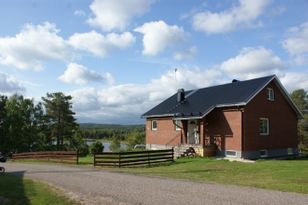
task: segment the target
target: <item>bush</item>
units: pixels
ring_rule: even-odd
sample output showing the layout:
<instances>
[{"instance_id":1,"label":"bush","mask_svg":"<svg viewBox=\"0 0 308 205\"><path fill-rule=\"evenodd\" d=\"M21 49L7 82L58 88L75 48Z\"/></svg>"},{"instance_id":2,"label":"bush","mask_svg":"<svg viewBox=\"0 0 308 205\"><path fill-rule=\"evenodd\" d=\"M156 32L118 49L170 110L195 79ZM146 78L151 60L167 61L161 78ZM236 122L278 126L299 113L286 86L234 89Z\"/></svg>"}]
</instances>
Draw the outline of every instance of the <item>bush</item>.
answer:
<instances>
[{"instance_id":1,"label":"bush","mask_svg":"<svg viewBox=\"0 0 308 205\"><path fill-rule=\"evenodd\" d=\"M78 147L78 150L79 156L83 157L88 155L89 153L89 146L85 143L81 145Z\"/></svg>"},{"instance_id":2,"label":"bush","mask_svg":"<svg viewBox=\"0 0 308 205\"><path fill-rule=\"evenodd\" d=\"M90 147L91 153L92 154L99 153L103 152L104 148L104 145L99 141L94 142L93 145L92 143Z\"/></svg>"}]
</instances>

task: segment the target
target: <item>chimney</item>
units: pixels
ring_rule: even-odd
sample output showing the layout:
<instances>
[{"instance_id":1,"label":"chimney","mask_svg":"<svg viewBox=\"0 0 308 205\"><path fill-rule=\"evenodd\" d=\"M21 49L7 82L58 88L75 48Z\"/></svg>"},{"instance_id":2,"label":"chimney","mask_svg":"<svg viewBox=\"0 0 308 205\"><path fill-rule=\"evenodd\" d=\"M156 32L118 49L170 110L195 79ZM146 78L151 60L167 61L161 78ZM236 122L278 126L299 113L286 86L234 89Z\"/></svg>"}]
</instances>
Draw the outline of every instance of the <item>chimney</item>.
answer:
<instances>
[{"instance_id":1,"label":"chimney","mask_svg":"<svg viewBox=\"0 0 308 205\"><path fill-rule=\"evenodd\" d=\"M185 98L185 93L183 87L182 89L178 89L177 96L177 101L178 103L183 101Z\"/></svg>"}]
</instances>

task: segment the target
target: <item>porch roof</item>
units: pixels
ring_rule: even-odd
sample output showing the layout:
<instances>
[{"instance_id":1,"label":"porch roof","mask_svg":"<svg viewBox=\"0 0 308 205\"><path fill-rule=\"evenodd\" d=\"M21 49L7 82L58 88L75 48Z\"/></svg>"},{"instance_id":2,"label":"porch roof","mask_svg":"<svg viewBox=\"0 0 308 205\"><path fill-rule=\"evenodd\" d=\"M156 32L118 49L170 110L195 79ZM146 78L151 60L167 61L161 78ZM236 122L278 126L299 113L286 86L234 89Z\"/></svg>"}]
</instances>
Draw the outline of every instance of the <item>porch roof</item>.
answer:
<instances>
[{"instance_id":1,"label":"porch roof","mask_svg":"<svg viewBox=\"0 0 308 205\"><path fill-rule=\"evenodd\" d=\"M203 88L189 91L185 91L185 98L182 102L177 102L177 93L176 93L161 103L142 115L142 117L156 117L171 116L175 118L190 118L202 118L214 109L219 107L241 106L245 105L258 93L270 82L275 78L281 86L275 75L268 76L244 81L238 81L226 84Z\"/></svg>"}]
</instances>

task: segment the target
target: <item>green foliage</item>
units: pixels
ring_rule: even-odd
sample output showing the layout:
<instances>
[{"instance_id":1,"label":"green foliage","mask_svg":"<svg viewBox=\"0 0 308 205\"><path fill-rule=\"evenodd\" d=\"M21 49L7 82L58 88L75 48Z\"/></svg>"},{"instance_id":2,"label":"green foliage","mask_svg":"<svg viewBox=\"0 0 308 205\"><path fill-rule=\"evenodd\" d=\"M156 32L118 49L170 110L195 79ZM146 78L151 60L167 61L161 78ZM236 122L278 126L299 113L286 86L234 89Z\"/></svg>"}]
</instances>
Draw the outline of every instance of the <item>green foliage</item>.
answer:
<instances>
[{"instance_id":1,"label":"green foliage","mask_svg":"<svg viewBox=\"0 0 308 205\"><path fill-rule=\"evenodd\" d=\"M302 89L297 89L299 90L296 90L291 93L291 97L294 102L303 114L304 115L303 119L300 119L298 125L298 132L300 143L299 147L302 152L304 153L308 153L308 96L306 91Z\"/></svg>"},{"instance_id":2,"label":"green foliage","mask_svg":"<svg viewBox=\"0 0 308 205\"><path fill-rule=\"evenodd\" d=\"M129 134L126 141L127 141L127 145L129 150L133 149L136 144L145 144L145 134L143 128L142 130L140 129L135 129L134 131Z\"/></svg>"},{"instance_id":3,"label":"green foliage","mask_svg":"<svg viewBox=\"0 0 308 205\"><path fill-rule=\"evenodd\" d=\"M65 138L69 140L73 133L78 127L78 125L74 122L76 121L73 115L75 114L72 110L72 102L71 104L72 97L70 96L66 96L62 93L60 92L56 92L58 93L47 93L47 97L42 97L43 103L45 107L46 111L46 118L50 127L51 127L52 134L56 136L57 147L58 151L62 145L63 146Z\"/></svg>"},{"instance_id":4,"label":"green foliage","mask_svg":"<svg viewBox=\"0 0 308 205\"><path fill-rule=\"evenodd\" d=\"M118 137L121 141L125 141L130 133L134 131L135 129L140 130L144 130L144 125L125 125L105 124L96 124L84 123L79 125L82 133L83 138L92 139L100 139L111 140L114 135Z\"/></svg>"},{"instance_id":5,"label":"green foliage","mask_svg":"<svg viewBox=\"0 0 308 205\"><path fill-rule=\"evenodd\" d=\"M99 153L103 152L104 148L104 144L103 146L102 142L98 141L96 141L90 145L90 150L91 154Z\"/></svg>"},{"instance_id":6,"label":"green foliage","mask_svg":"<svg viewBox=\"0 0 308 205\"><path fill-rule=\"evenodd\" d=\"M0 96L0 151L7 154L11 152L24 152L31 151L54 150L76 150L85 147L81 134L78 130L78 126L75 122L71 109L72 105L70 101L71 97L63 95L62 93L56 93L52 94L48 94L43 104L39 103L35 104L33 100L25 98L21 95L14 95L9 98L5 96ZM59 136L58 146L54 146L54 136ZM56 114L58 114L58 118L56 118ZM56 107L59 109L55 111Z\"/></svg>"},{"instance_id":7,"label":"green foliage","mask_svg":"<svg viewBox=\"0 0 308 205\"><path fill-rule=\"evenodd\" d=\"M0 150L5 153L12 152L21 152L30 150L33 151L38 150L40 146L44 137L41 127L43 123L42 118L43 112L42 107L40 103L35 105L32 99L25 99L20 95L14 95L8 99L2 96L0 101L1 117L1 133L0 137L1 139Z\"/></svg>"},{"instance_id":8,"label":"green foliage","mask_svg":"<svg viewBox=\"0 0 308 205\"><path fill-rule=\"evenodd\" d=\"M119 152L121 148L121 142L119 138L115 136L113 136L112 139L110 146L111 147L109 147L112 152Z\"/></svg>"}]
</instances>

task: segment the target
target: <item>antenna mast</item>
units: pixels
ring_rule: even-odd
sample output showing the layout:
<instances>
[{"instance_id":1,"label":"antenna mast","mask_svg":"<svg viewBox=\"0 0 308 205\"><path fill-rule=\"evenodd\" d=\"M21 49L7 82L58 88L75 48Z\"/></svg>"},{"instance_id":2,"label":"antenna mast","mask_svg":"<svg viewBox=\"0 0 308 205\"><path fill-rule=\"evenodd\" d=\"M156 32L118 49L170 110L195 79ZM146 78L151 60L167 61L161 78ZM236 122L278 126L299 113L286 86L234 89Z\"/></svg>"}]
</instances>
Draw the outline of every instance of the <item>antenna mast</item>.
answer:
<instances>
[{"instance_id":1,"label":"antenna mast","mask_svg":"<svg viewBox=\"0 0 308 205\"><path fill-rule=\"evenodd\" d=\"M178 88L177 83L177 78L176 74L178 69L176 68L174 69L175 75L175 87L177 92L177 86Z\"/></svg>"}]
</instances>

